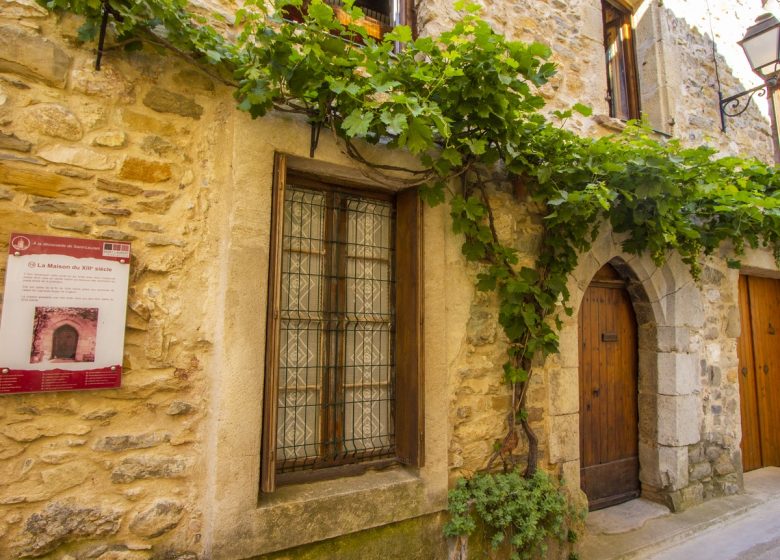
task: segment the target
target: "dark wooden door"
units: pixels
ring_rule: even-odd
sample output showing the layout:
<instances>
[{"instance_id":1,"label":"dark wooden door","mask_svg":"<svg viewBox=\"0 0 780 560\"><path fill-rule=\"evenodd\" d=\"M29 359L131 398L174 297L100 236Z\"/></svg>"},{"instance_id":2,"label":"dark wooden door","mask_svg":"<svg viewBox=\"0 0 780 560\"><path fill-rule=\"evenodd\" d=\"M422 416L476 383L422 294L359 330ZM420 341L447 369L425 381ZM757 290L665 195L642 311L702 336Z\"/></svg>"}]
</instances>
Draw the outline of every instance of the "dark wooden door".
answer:
<instances>
[{"instance_id":1,"label":"dark wooden door","mask_svg":"<svg viewBox=\"0 0 780 560\"><path fill-rule=\"evenodd\" d=\"M59 359L75 359L78 341L78 333L75 328L65 325L55 330L53 337L53 343L52 358Z\"/></svg>"},{"instance_id":2,"label":"dark wooden door","mask_svg":"<svg viewBox=\"0 0 780 560\"><path fill-rule=\"evenodd\" d=\"M637 326L632 304L624 282L612 266L606 264L595 276L584 296L579 316L579 347L581 486L588 497L590 510L598 509L626 501L639 496L637 373Z\"/></svg>"},{"instance_id":3,"label":"dark wooden door","mask_svg":"<svg viewBox=\"0 0 780 560\"><path fill-rule=\"evenodd\" d=\"M767 466L780 466L780 380L780 280L764 278L741 276L739 280L739 297L741 321L741 335L738 342L740 399L741 404L743 469L747 471Z\"/></svg>"}]
</instances>

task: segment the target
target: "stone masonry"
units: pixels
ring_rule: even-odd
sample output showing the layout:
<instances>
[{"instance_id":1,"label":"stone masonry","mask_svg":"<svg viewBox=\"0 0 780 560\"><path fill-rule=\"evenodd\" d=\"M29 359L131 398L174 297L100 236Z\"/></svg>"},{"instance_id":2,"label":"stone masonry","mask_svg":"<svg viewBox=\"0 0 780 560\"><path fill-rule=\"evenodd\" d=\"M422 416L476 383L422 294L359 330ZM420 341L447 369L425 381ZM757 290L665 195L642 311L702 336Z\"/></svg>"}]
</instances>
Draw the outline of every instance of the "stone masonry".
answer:
<instances>
[{"instance_id":1,"label":"stone masonry","mask_svg":"<svg viewBox=\"0 0 780 560\"><path fill-rule=\"evenodd\" d=\"M484 467L496 439L503 436L510 397L500 373L506 350L494 299L474 290L475 267L465 264L443 208L425 211L426 377L426 466L418 471L400 468L349 479L292 487L258 499L259 454L273 153L277 151L308 158L307 124L275 115L254 121L235 110L231 90L184 61L150 51L109 50L98 73L94 68L94 46L77 42L78 17L51 15L32 0L0 0L0 255L7 254L8 235L14 231L127 241L133 246L122 387L115 390L0 396L0 558L57 558L65 560L198 560L247 558L317 542L350 558L339 543L360 547L360 534L390 539L393 558L438 558L445 545L439 532L449 484ZM609 261L629 280L640 333L640 457L643 494L678 509L741 490L740 421L736 342L740 332L736 272L725 265L730 249L708 258L698 285L673 255L663 269L620 251L620 238L606 228L569 281L575 311L595 271ZM725 96L754 85L736 41L762 10L759 0L710 1L712 19L702 13L700 0L634 0L644 105L652 128L692 145L707 142L723 153L771 158L768 120L756 106L728 123L728 135L719 132L715 62ZM583 134L605 135L625 126L607 115L600 0L484 0L486 17L512 38L550 43L560 74L543 90L551 112L581 101L595 108L592 118L572 117L565 125ZM563 328L560 353L537 366L529 394L529 419L540 440L541 466L579 488L579 398L576 312ZM499 236L518 250L523 264L532 265L541 230L540 209L508 183L501 182L490 192ZM455 16L449 0L419 0L420 32L436 35ZM328 138L316 154L323 164L347 168L352 165ZM768 252L754 251L744 261L762 274L780 276ZM236 2L199 0L194 8L231 14ZM394 529L427 536L410 553ZM390 161L406 156L377 149L373 153ZM0 256L1 286L7 257Z\"/></svg>"}]
</instances>

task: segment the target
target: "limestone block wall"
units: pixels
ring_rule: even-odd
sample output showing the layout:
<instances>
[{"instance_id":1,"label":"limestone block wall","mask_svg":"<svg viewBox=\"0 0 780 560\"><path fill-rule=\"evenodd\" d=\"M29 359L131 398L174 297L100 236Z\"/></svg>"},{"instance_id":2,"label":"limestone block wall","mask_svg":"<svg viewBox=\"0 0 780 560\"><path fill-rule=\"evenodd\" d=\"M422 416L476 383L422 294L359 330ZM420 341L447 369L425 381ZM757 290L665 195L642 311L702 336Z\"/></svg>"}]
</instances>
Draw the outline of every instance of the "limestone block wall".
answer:
<instances>
[{"instance_id":1,"label":"limestone block wall","mask_svg":"<svg viewBox=\"0 0 780 560\"><path fill-rule=\"evenodd\" d=\"M704 321L698 332L693 332L690 341L691 349L698 352L702 410L701 441L689 447L688 454L690 488L689 495L696 501L718 495L735 493L741 486L741 455L739 444L741 437L739 404L738 367L736 344L740 331L737 283L739 273L726 267L721 259L711 259L705 268L702 280L702 291L704 295Z\"/></svg>"},{"instance_id":2,"label":"limestone block wall","mask_svg":"<svg viewBox=\"0 0 780 560\"><path fill-rule=\"evenodd\" d=\"M506 360L506 339L498 322L497 302L494 297L476 291L471 287L465 336L453 354L450 377L453 392L450 410L452 437L450 445L450 479L470 475L484 467L493 450L494 443L505 436L512 395L503 380L503 364ZM517 250L521 266L533 266L542 227L538 208L521 194L518 198L509 183L501 183L497 177L497 186L490 194L496 230L503 241ZM532 377L528 395L529 420L532 428L539 437L540 456L544 457L547 449L546 406L548 389L543 372ZM468 272L474 279L478 271L477 266L468 266ZM465 267L461 256L454 266ZM519 450L520 455L526 451L524 439Z\"/></svg>"},{"instance_id":3,"label":"limestone block wall","mask_svg":"<svg viewBox=\"0 0 780 560\"><path fill-rule=\"evenodd\" d=\"M272 116L253 122L235 111L230 91L181 61L151 53L109 52L97 73L91 47L77 44L78 18L50 16L32 0L0 0L0 271L5 268L8 234L17 230L131 241L133 248L122 389L0 397L0 558L32 557L154 559L239 558L354 533L413 517L439 520L449 481L483 468L495 440L504 434L510 394L500 375L506 345L496 321L497 302L473 289L474 268L465 264L443 207L426 211L426 466L418 472L403 471L297 489L257 502L264 324L272 166L274 151L308 157L308 130L304 122ZM680 507L740 488L739 404L736 380L736 273L718 256L708 261L701 284L693 284L682 264L674 262L662 270L620 252L619 240L606 230L571 282L575 304L600 265L618 257L636 288L635 306L640 322L640 354L642 481L647 492ZM728 135L719 133L709 30L695 13L698 0L644 1L636 7L648 32L643 42L654 127L692 144L707 140L725 152L770 157L767 122L757 108L730 122ZM607 117L599 1L562 1L486 2L486 14L499 29L519 39L551 42L561 73L544 89L552 111L580 101L594 106L595 117L573 119L566 125L587 134L605 134L623 125ZM579 463L576 322L568 322L561 340L561 353L538 367L529 395L530 422L539 437L543 465L578 485ZM532 264L541 231L540 209L499 179L490 194L500 237L518 250L523 264ZM728 69L741 63L725 31L748 26L759 10L756 1L710 2L714 11L735 6L713 21L725 94L746 86ZM420 27L429 34L442 30L453 14L449 1L420 0ZM343 168L351 163L325 138L316 159ZM765 272L775 266L762 252L751 254L749 264ZM198 9L231 11L233 2L197 2ZM300 515L307 515L309 531L299 530ZM377 496L390 506L376 509Z\"/></svg>"},{"instance_id":4,"label":"limestone block wall","mask_svg":"<svg viewBox=\"0 0 780 560\"><path fill-rule=\"evenodd\" d=\"M706 143L725 153L771 159L770 131L765 100L760 97L744 115L727 120L727 132L721 132L718 105L718 86L726 97L759 84L760 80L752 73L742 50L737 43L745 31L764 10L758 0L710 1L710 12L700 0L631 0L626 3L633 6L642 110L651 126L662 133L696 145ZM601 135L622 129L623 122L608 117L606 71L604 62L601 0L578 0L555 2L493 0L485 3L485 16L498 30L515 39L546 43L552 48L554 61L559 65L559 73L544 89L550 111L569 107L577 101L593 107L594 117L568 119L566 126L588 134ZM439 33L455 15L449 0L419 1L419 24L424 33Z\"/></svg>"},{"instance_id":5,"label":"limestone block wall","mask_svg":"<svg viewBox=\"0 0 780 560\"><path fill-rule=\"evenodd\" d=\"M205 240L207 210L212 201L210 180L212 131L220 126L217 99L231 101L208 77L179 62L149 54L105 56L101 72L94 71L94 53L76 43L77 18L53 18L32 0L0 1L0 270L5 270L8 236L13 230L131 241L133 250L122 389L0 397L0 558L52 556L58 558L196 558L201 548L201 509L198 501L203 492L203 421L208 409L206 371L212 341L209 322L203 320L213 271L208 265L210 248Z\"/></svg>"}]
</instances>

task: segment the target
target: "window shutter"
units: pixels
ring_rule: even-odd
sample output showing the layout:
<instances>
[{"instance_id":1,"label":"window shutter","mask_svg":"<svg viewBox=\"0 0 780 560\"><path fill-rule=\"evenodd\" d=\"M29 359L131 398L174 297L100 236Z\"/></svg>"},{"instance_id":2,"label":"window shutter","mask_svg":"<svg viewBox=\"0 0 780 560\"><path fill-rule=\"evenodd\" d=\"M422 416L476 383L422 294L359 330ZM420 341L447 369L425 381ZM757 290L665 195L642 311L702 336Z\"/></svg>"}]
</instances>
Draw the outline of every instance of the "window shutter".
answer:
<instances>
[{"instance_id":1,"label":"window shutter","mask_svg":"<svg viewBox=\"0 0 780 560\"><path fill-rule=\"evenodd\" d=\"M272 203L270 242L269 248L268 307L266 326L266 347L264 387L262 441L261 446L261 482L260 487L262 492L271 492L275 490L275 473L277 438L277 400L279 377L279 350L281 282L281 246L284 211L284 189L286 182L286 157L282 154L276 154L274 164L274 179Z\"/></svg>"},{"instance_id":2,"label":"window shutter","mask_svg":"<svg viewBox=\"0 0 780 560\"><path fill-rule=\"evenodd\" d=\"M400 191L396 200L396 396L395 423L396 451L400 461L408 465L422 466L424 459L423 444L424 390L422 367L423 363L422 266L422 208L416 188Z\"/></svg>"}]
</instances>

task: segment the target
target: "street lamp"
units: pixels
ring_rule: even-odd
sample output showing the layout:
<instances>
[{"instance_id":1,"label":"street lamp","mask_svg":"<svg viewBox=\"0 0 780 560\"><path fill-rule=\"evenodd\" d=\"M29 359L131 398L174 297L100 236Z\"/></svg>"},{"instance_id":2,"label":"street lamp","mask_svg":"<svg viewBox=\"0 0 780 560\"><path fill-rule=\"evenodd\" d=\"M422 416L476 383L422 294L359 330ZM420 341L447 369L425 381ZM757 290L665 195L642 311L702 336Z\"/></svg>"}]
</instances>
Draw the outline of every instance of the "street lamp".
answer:
<instances>
[{"instance_id":1,"label":"street lamp","mask_svg":"<svg viewBox=\"0 0 780 560\"><path fill-rule=\"evenodd\" d=\"M758 17L754 25L748 28L743 39L738 42L743 49L753 71L763 80L764 84L729 97L725 98L719 93L720 110L722 131L726 131L725 118L737 116L745 112L755 94L761 97L766 96L769 102L770 116L775 163L780 163L780 146L778 146L778 136L773 97L774 92L777 87L780 73L780 22L771 14L767 13Z\"/></svg>"}]
</instances>

